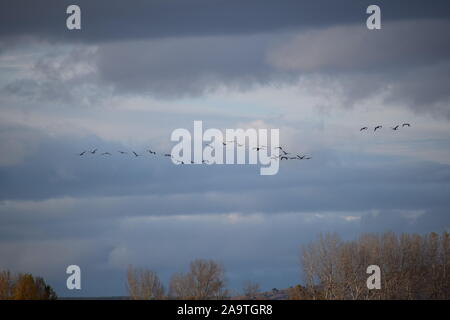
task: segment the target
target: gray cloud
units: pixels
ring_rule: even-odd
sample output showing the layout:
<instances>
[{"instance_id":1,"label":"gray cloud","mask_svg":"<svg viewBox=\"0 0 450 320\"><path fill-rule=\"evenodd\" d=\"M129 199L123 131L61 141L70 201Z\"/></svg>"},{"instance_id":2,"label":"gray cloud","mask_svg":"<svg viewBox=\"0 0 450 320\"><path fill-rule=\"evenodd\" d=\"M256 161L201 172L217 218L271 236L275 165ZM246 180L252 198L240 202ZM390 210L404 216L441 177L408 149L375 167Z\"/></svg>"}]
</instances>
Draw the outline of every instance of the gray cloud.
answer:
<instances>
[{"instance_id":1,"label":"gray cloud","mask_svg":"<svg viewBox=\"0 0 450 320\"><path fill-rule=\"evenodd\" d=\"M144 42L113 43L101 46L98 53L98 68L100 77L107 83L113 84L118 90L132 92L147 92L157 96L175 97L186 95L198 95L221 86L226 86L247 89L259 84L267 83L277 78L276 72L264 62L266 49L275 36L260 35L259 36L227 37L178 38Z\"/></svg>"},{"instance_id":2,"label":"gray cloud","mask_svg":"<svg viewBox=\"0 0 450 320\"><path fill-rule=\"evenodd\" d=\"M45 102L50 101L81 101L85 104L97 104L103 98L113 94L151 96L159 98L174 98L198 96L224 88L235 90L247 90L257 87L284 85L301 85L300 78L316 78L318 86L338 87L346 105L354 105L369 97L382 96L385 102L406 106L417 112L450 117L448 69L450 64L450 42L444 31L450 27L448 19L431 19L387 20L380 31L368 31L364 24L326 25L314 28L301 28L254 34L197 35L180 37L137 38L120 41L100 42L77 46L57 46L58 49L43 55L35 61L28 75L12 81L2 89L5 95Z\"/></svg>"},{"instance_id":3,"label":"gray cloud","mask_svg":"<svg viewBox=\"0 0 450 320\"><path fill-rule=\"evenodd\" d=\"M80 210L88 213L105 211L130 212L141 215L171 215L233 212L250 213L305 212L314 211L361 211L373 209L411 209L443 208L449 205L446 190L450 182L450 169L448 165L417 161L411 162L392 156L379 156L361 153L357 154L317 149L314 154L315 161L283 164L278 175L268 178L258 175L258 166L175 166L163 157L155 159L148 156L136 159L130 156L120 156L116 151L127 147L122 145L91 138L69 139L44 138L21 163L14 166L0 167L0 200L29 200L36 211L46 214L46 210L58 210L65 202L64 197L84 200L67 200L72 206L64 210ZM96 147L115 153L111 158L89 155L79 158L78 151ZM358 166L354 168L353 156L358 162ZM48 203L44 200L53 198L57 201ZM6 207L8 212L15 207Z\"/></svg>"},{"instance_id":4,"label":"gray cloud","mask_svg":"<svg viewBox=\"0 0 450 320\"><path fill-rule=\"evenodd\" d=\"M450 88L448 78L448 71L450 60L450 42L443 31L450 27L449 20L421 20L386 23L380 31L369 32L364 25L340 26L324 29L307 31L293 38L290 42L269 52L269 61L279 69L301 73L315 73L324 74L331 78L344 79L341 86L346 93L348 102L352 104L376 94L384 93L388 101L400 102L420 112L428 112L449 117Z\"/></svg>"},{"instance_id":5,"label":"gray cloud","mask_svg":"<svg viewBox=\"0 0 450 320\"><path fill-rule=\"evenodd\" d=\"M31 36L47 41L82 42L94 42L178 36L255 33L275 31L291 28L306 27L322 27L340 24L357 23L366 19L365 9L373 2L367 0L361 1L342 0L338 2L325 0L309 1L288 0L282 1L266 1L250 0L245 2L234 0L230 1L216 0L212 2L207 0L192 0L188 2L183 0L137 0L125 5L119 0L98 1L80 0L76 3L82 8L83 22L82 32L70 32L65 28L66 7L74 2L66 0L48 0L37 2L31 2L24 0L5 0L0 3L0 38ZM448 2L444 0L436 0L431 7L424 0L413 1L400 0L396 1L377 1L384 11L384 19L389 20L409 18L425 18L448 17Z\"/></svg>"},{"instance_id":6,"label":"gray cloud","mask_svg":"<svg viewBox=\"0 0 450 320\"><path fill-rule=\"evenodd\" d=\"M399 22L388 22L384 24L381 30L369 31L364 24L357 25L341 26L304 32L295 37L288 43L272 51L269 59L279 69L294 70L301 72L363 72L384 71L391 68L395 72L401 69L439 63L448 60L450 55L450 42L443 31L450 27L450 22L446 20L412 20Z\"/></svg>"},{"instance_id":7,"label":"gray cloud","mask_svg":"<svg viewBox=\"0 0 450 320\"><path fill-rule=\"evenodd\" d=\"M160 98L175 98L201 95L224 87L233 90L248 90L256 87L289 84L296 84L299 78L315 77L319 86L340 88L346 104L353 105L369 97L382 95L387 103L392 101L411 108L418 112L449 116L449 91L448 70L450 63L450 43L442 30L448 29L450 22L442 20L410 20L401 22L386 23L381 31L370 32L362 25L341 26L300 32L275 33L239 36L192 37L116 42L78 48L58 56L53 54L44 56L36 61L32 77L15 80L4 88L6 94L41 100L77 101L81 95L87 103L94 103L111 90L118 94L150 95Z\"/></svg>"}]
</instances>

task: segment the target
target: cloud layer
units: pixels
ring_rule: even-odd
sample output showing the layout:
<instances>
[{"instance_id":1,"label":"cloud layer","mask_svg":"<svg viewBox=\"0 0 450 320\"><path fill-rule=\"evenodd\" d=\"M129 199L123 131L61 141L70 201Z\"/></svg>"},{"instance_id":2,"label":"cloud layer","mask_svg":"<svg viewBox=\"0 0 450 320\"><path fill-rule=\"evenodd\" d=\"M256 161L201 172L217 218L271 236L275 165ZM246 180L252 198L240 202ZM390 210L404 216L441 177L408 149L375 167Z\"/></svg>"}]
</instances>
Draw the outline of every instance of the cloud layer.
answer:
<instances>
[{"instance_id":1,"label":"cloud layer","mask_svg":"<svg viewBox=\"0 0 450 320\"><path fill-rule=\"evenodd\" d=\"M82 32L70 32L65 29L65 9L69 1L13 1L0 2L0 239L0 268L43 274L61 295L125 295L124 272L128 263L156 270L166 282L173 272L182 271L193 258L212 258L224 262L231 289L239 289L245 279L260 282L263 288L286 287L299 282L298 247L315 238L319 232L337 232L349 238L366 231L424 232L449 230L450 144L450 84L449 2L436 0L432 6L422 1L382 1L382 30L369 32L365 27L367 1L213 1L136 1L126 7L120 1L78 1L82 9ZM159 152L170 152L170 133L177 128L191 129L194 120L203 120L206 128L280 128L281 144L292 152L313 155L311 161L283 162L277 176L261 177L256 166L175 166L164 158L120 156L118 150L145 152L149 147ZM65 290L65 266L78 263L86 275L83 293ZM79 152L95 148L114 153L110 158L90 155L80 158ZM390 127L407 121L413 126L393 132ZM373 126L381 124L384 130L373 132ZM370 126L370 131L358 132L361 126Z\"/></svg>"}]
</instances>

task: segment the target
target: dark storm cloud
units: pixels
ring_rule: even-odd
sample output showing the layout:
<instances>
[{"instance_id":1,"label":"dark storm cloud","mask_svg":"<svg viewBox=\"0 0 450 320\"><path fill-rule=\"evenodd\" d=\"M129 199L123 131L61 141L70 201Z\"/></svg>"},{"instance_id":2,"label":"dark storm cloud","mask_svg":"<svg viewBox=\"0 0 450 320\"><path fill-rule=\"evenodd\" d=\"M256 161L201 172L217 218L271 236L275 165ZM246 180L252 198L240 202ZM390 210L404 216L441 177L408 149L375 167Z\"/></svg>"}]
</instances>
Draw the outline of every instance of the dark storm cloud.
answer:
<instances>
[{"instance_id":1,"label":"dark storm cloud","mask_svg":"<svg viewBox=\"0 0 450 320\"><path fill-rule=\"evenodd\" d=\"M308 31L295 36L285 44L273 50L269 55L269 61L279 69L300 74L316 73L338 79L350 105L373 95L384 93L387 101L400 102L418 112L428 112L449 117L450 89L449 73L450 57L450 41L445 31L450 28L450 20L413 20L398 22L387 22L378 32L368 32L364 25L339 26L330 28Z\"/></svg>"},{"instance_id":2,"label":"dark storm cloud","mask_svg":"<svg viewBox=\"0 0 450 320\"><path fill-rule=\"evenodd\" d=\"M136 0L127 2L116 0L95 1L83 0L76 1L60 0L30 1L22 0L5 0L0 3L0 38L31 35L46 40L74 41L74 39L89 42L174 36L271 32L282 29L302 27L319 27L360 22L366 18L365 9L373 2L369 1L352 1L348 0L334 1L319 0L313 1L302 1L294 0L272 1L249 0L245 1L207 0ZM376 1L384 10L384 18L388 20L407 18L449 17L448 1L436 0L431 4L425 1L414 1L399 0L395 1ZM78 4L82 9L82 32L69 33L65 27L66 9L69 4Z\"/></svg>"},{"instance_id":3,"label":"dark storm cloud","mask_svg":"<svg viewBox=\"0 0 450 320\"><path fill-rule=\"evenodd\" d=\"M345 72L373 72L390 70L394 73L407 68L440 63L449 59L450 55L450 42L444 30L448 30L450 26L450 20L413 20L390 22L386 22L381 29L373 32L368 31L364 23L311 30L300 33L282 45L271 52L270 59L276 67L286 70L296 70L300 72L324 72L328 73Z\"/></svg>"},{"instance_id":4,"label":"dark storm cloud","mask_svg":"<svg viewBox=\"0 0 450 320\"><path fill-rule=\"evenodd\" d=\"M104 82L113 85L121 92L144 93L150 91L152 95L167 97L177 97L187 95L198 95L221 86L239 89L248 89L256 85L264 85L290 76L285 72L278 72L266 63L265 55L270 44L274 42L273 36L260 36L230 37L210 37L170 39L153 42L128 42L126 46L121 43L114 43L102 46L98 52L98 67L99 75ZM118 63L118 61L127 61L130 63Z\"/></svg>"},{"instance_id":5,"label":"dark storm cloud","mask_svg":"<svg viewBox=\"0 0 450 320\"><path fill-rule=\"evenodd\" d=\"M0 41L6 49L9 38L17 42L21 36L65 44L77 44L73 53L65 56L58 66L47 61L58 60L58 50L36 62L32 72L39 74L14 80L2 89L6 94L31 98L44 102L51 100L66 101L75 100L81 95L95 104L94 96L100 97L111 90L119 94L149 95L160 98L175 98L201 95L224 87L239 90L251 89L257 86L295 84L299 77L318 76L318 85L330 86L330 79L341 85L346 105L354 105L371 96L383 94L387 102L393 101L411 108L415 111L449 117L450 88L448 79L450 59L450 41L448 37L450 6L447 1L437 1L430 5L423 1L381 1L383 25L382 30L368 31L365 26L367 2L361 1L195 1L136 1L123 7L122 2L108 1L79 2L83 9L83 30L77 33L65 30L64 22L65 16L58 17L68 3L60 0L42 9L35 8L39 3L1 2L6 7L2 11L4 28L0 28ZM91 72L67 78L59 77L66 70L73 70L84 63L92 68ZM96 49L80 45L79 41L93 45Z\"/></svg>"}]
</instances>

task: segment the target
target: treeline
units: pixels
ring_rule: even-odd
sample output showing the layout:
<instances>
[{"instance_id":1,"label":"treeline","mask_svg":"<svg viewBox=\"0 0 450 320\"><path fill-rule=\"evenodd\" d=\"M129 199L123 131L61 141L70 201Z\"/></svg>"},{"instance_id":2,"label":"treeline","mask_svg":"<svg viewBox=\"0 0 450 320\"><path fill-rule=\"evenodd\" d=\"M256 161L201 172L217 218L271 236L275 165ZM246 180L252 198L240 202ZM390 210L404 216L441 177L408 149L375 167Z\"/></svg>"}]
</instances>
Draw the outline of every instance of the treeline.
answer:
<instances>
[{"instance_id":1,"label":"treeline","mask_svg":"<svg viewBox=\"0 0 450 320\"><path fill-rule=\"evenodd\" d=\"M298 286L289 289L289 299L450 299L450 245L449 234L445 232L440 235L436 233L430 233L425 235L413 234L405 234L397 235L393 233L375 234L365 234L353 241L343 241L335 234L321 235L318 240L302 248L301 255L302 272L305 278L304 286ZM368 290L366 281L369 276L366 272L368 265L378 265L381 270L381 289Z\"/></svg>"},{"instance_id":2,"label":"treeline","mask_svg":"<svg viewBox=\"0 0 450 320\"><path fill-rule=\"evenodd\" d=\"M337 234L320 235L318 239L303 247L300 254L301 266L304 279L303 285L298 285L287 290L288 299L309 300L313 299L320 300L403 299L450 299L450 236L445 232L440 235L435 232L423 235L386 233L382 234L364 234L354 241L342 241ZM183 299L190 300L229 299L230 294L225 285L225 273L222 265L212 260L194 260L190 265L188 272L172 275L167 291L154 271L129 267L127 281L130 299ZM238 298L249 299L270 299L270 295L260 293L259 285L248 281L243 288L243 294ZM381 289L369 289L367 285L368 275L367 268L372 265L379 266L381 273L380 277Z\"/></svg>"},{"instance_id":3,"label":"treeline","mask_svg":"<svg viewBox=\"0 0 450 320\"><path fill-rule=\"evenodd\" d=\"M40 277L34 277L30 274L21 274L13 275L8 271L0 271L0 300L55 300L57 297L53 289L45 283L44 279Z\"/></svg>"},{"instance_id":4,"label":"treeline","mask_svg":"<svg viewBox=\"0 0 450 320\"><path fill-rule=\"evenodd\" d=\"M156 273L150 270L142 269L136 269L129 265L127 275L127 286L130 299L140 300L141 299L173 299L196 300L221 299L227 298L229 294L225 286L225 274L223 266L219 263L212 260L197 259L191 262L188 273L175 273L171 279L167 292Z\"/></svg>"},{"instance_id":5,"label":"treeline","mask_svg":"<svg viewBox=\"0 0 450 320\"><path fill-rule=\"evenodd\" d=\"M288 299L342 300L347 299L450 299L450 235L445 232L440 235L435 232L423 235L386 233L382 234L364 234L354 241L342 241L337 234L323 234L316 240L303 247L300 253L301 267L304 278L303 284L288 289ZM155 271L144 269L129 267L127 273L127 285L129 298L135 300L168 299L199 300L228 299L231 295L226 286L225 271L222 264L213 260L198 259L191 262L187 272L177 273L172 276L166 289ZM44 300L57 298L52 288L40 277L34 277L30 274L21 274L13 275L8 271L0 271L0 299L27 300ZM246 282L243 288L243 294L238 298L249 299L271 299L270 295L261 293L258 283ZM371 265L379 266L381 272L380 279L381 288L369 290L367 286L367 267Z\"/></svg>"}]
</instances>

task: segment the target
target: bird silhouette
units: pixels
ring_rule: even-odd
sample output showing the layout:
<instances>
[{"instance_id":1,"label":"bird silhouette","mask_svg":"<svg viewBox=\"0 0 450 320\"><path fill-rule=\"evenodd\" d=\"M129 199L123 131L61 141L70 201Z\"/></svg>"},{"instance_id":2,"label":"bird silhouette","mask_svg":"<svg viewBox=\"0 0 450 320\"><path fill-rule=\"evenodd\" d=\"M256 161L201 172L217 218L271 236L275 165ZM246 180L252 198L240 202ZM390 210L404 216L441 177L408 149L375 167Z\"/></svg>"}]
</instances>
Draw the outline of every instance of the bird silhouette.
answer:
<instances>
[{"instance_id":1,"label":"bird silhouette","mask_svg":"<svg viewBox=\"0 0 450 320\"><path fill-rule=\"evenodd\" d=\"M263 146L260 146L262 147L256 147L252 149L254 150L259 151L262 150L263 150L267 147Z\"/></svg>"},{"instance_id":2,"label":"bird silhouette","mask_svg":"<svg viewBox=\"0 0 450 320\"><path fill-rule=\"evenodd\" d=\"M280 150L280 154L272 155L270 159L279 160L307 160L312 159L312 157L288 152L280 146L272 148L275 150ZM88 153L95 154L100 154L103 156L112 156L111 152L102 152L100 153L98 148L90 150L85 150L77 155L82 156ZM121 154L126 154L130 153L136 157L140 157L145 154L140 154L135 151L125 152L127 151L118 150L117 152ZM270 147L262 145L260 146L254 147L251 149L258 151L262 150L266 150ZM233 141L220 142L225 146L229 143L234 143L240 146L245 146L245 144L239 144L236 139ZM175 162L179 164L184 164L188 163L192 164L196 164L196 162L192 160L188 162L180 161L182 160L175 159ZM150 149L148 149L145 151L152 155L156 155L158 153ZM202 160L201 163L206 164L212 164L215 163L208 160ZM161 154L162 156L167 157L174 158L170 153ZM375 127L374 131L375 131L383 127L379 125ZM396 131L401 125L396 125L398 126L391 128ZM213 148L213 143L205 145ZM405 123L401 126L409 126L411 124ZM367 126L360 129L363 130L367 130Z\"/></svg>"},{"instance_id":3,"label":"bird silhouette","mask_svg":"<svg viewBox=\"0 0 450 320\"><path fill-rule=\"evenodd\" d=\"M367 127L362 127L360 130L360 131L367 130L369 128Z\"/></svg>"},{"instance_id":4,"label":"bird silhouette","mask_svg":"<svg viewBox=\"0 0 450 320\"><path fill-rule=\"evenodd\" d=\"M396 126L391 129L395 131L398 130L399 126L400 125L396 125Z\"/></svg>"},{"instance_id":5,"label":"bird silhouette","mask_svg":"<svg viewBox=\"0 0 450 320\"><path fill-rule=\"evenodd\" d=\"M374 128L374 133L377 129L381 129L382 127L382 125L379 125Z\"/></svg>"},{"instance_id":6,"label":"bird silhouette","mask_svg":"<svg viewBox=\"0 0 450 320\"><path fill-rule=\"evenodd\" d=\"M402 127L408 126L406 127L410 127L412 126L408 123L404 123L403 122Z\"/></svg>"}]
</instances>

